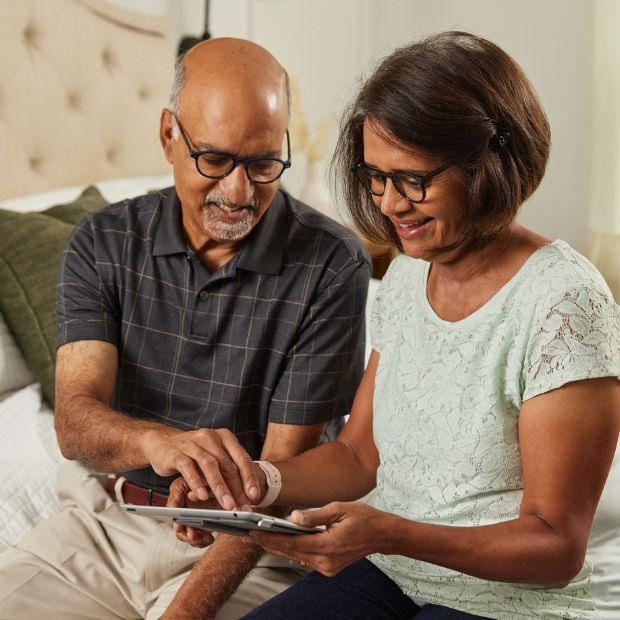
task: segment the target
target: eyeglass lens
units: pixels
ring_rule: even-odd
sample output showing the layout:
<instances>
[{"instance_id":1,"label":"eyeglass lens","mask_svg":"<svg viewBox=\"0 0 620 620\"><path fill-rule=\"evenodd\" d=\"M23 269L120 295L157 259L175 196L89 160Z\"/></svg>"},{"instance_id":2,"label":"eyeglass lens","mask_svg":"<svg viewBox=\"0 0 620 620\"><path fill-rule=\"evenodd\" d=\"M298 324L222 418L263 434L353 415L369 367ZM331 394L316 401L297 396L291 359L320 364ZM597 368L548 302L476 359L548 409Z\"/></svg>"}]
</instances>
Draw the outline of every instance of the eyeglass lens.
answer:
<instances>
[{"instance_id":1,"label":"eyeglass lens","mask_svg":"<svg viewBox=\"0 0 620 620\"><path fill-rule=\"evenodd\" d=\"M424 188L419 179L410 176L395 174L391 175L392 181L401 195L414 202L423 200L424 196ZM371 169L362 167L357 170L357 175L360 182L364 188L372 194L377 196L381 196L385 193L386 177Z\"/></svg>"},{"instance_id":2,"label":"eyeglass lens","mask_svg":"<svg viewBox=\"0 0 620 620\"><path fill-rule=\"evenodd\" d=\"M231 172L235 164L233 158L222 154L208 153L200 155L197 159L198 168L201 173L206 176L215 178L224 176ZM273 159L257 159L247 163L247 172L251 181L262 183L273 181L281 175L284 169L284 163Z\"/></svg>"}]
</instances>

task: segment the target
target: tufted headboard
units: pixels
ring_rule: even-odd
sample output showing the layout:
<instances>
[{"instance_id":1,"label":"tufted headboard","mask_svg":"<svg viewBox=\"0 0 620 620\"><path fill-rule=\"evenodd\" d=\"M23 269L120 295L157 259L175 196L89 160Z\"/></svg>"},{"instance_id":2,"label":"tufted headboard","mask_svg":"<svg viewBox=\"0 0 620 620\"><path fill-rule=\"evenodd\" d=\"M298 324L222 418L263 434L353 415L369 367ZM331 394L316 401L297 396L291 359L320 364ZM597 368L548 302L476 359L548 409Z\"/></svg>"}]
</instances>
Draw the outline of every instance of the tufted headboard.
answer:
<instances>
[{"instance_id":1,"label":"tufted headboard","mask_svg":"<svg viewBox=\"0 0 620 620\"><path fill-rule=\"evenodd\" d=\"M174 54L169 22L166 18L134 14L102 0L0 0L0 200L62 187L121 177L159 174L169 171L159 147L158 128L160 110L166 105L173 68Z\"/></svg>"}]
</instances>

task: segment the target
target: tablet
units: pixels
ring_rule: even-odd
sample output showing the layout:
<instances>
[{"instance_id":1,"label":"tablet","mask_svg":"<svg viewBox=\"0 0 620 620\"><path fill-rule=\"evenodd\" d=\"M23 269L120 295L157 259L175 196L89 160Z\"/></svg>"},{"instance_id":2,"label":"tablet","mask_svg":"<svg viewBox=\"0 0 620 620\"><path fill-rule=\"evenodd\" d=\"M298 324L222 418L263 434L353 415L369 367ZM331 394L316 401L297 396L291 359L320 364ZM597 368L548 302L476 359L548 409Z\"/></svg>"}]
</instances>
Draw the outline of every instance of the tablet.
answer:
<instances>
[{"instance_id":1,"label":"tablet","mask_svg":"<svg viewBox=\"0 0 620 620\"><path fill-rule=\"evenodd\" d=\"M325 531L324 527L309 528L297 525L288 520L258 513L241 511L213 510L186 508L169 508L121 504L122 508L128 512L186 526L227 533L241 536L248 535L249 530L258 530L295 535L320 533Z\"/></svg>"}]
</instances>

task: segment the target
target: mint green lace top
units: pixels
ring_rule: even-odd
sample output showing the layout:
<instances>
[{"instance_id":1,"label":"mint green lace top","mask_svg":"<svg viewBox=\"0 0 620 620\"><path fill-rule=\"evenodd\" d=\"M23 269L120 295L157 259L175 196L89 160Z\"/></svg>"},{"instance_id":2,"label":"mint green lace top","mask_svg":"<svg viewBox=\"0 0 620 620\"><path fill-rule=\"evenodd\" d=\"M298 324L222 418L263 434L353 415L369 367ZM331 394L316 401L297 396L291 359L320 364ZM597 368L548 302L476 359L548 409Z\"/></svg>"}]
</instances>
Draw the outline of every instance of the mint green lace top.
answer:
<instances>
[{"instance_id":1,"label":"mint green lace top","mask_svg":"<svg viewBox=\"0 0 620 620\"><path fill-rule=\"evenodd\" d=\"M572 381L609 376L620 377L620 312L606 284L592 264L560 239L536 251L513 278L483 307L459 322L447 322L438 317L425 297L429 263L402 255L393 261L378 291L371 317L371 345L380 353L374 393L373 433L380 457L376 489L370 501L377 508L417 521L454 526L478 526L517 518L523 491L523 483L517 427L522 402ZM512 620L527 618L597 618L597 596L603 605L607 593L597 586L592 558L606 555L588 546L588 559L572 583L561 589L487 581L403 556L372 555L369 559L415 600L439 604L485 617ZM616 532L598 537L603 545L618 537L620 506L616 503L606 521ZM613 568L620 579L620 557Z\"/></svg>"}]
</instances>

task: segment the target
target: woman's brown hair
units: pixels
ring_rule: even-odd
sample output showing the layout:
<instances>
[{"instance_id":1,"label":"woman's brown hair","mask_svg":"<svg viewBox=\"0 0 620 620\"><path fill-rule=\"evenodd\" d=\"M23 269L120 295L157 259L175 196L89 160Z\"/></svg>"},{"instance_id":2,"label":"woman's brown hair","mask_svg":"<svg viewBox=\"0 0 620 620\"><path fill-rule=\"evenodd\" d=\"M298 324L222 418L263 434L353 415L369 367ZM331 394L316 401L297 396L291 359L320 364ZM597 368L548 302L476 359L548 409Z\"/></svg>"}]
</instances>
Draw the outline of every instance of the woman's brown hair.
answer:
<instances>
[{"instance_id":1,"label":"woman's brown hair","mask_svg":"<svg viewBox=\"0 0 620 620\"><path fill-rule=\"evenodd\" d=\"M371 241L402 246L392 224L373 203L370 195L360 184L350 168L363 161L363 125L368 118L396 144L408 145L413 151L458 164L465 173L467 180L465 195L466 222L460 239L449 246L435 249L434 254L459 248L460 253L486 246L513 221L521 204L535 191L544 175L550 147L550 129L546 115L532 86L519 66L508 54L490 41L465 32L452 31L434 35L396 50L378 65L342 118L339 137L332 165L347 208L359 230Z\"/></svg>"}]
</instances>

